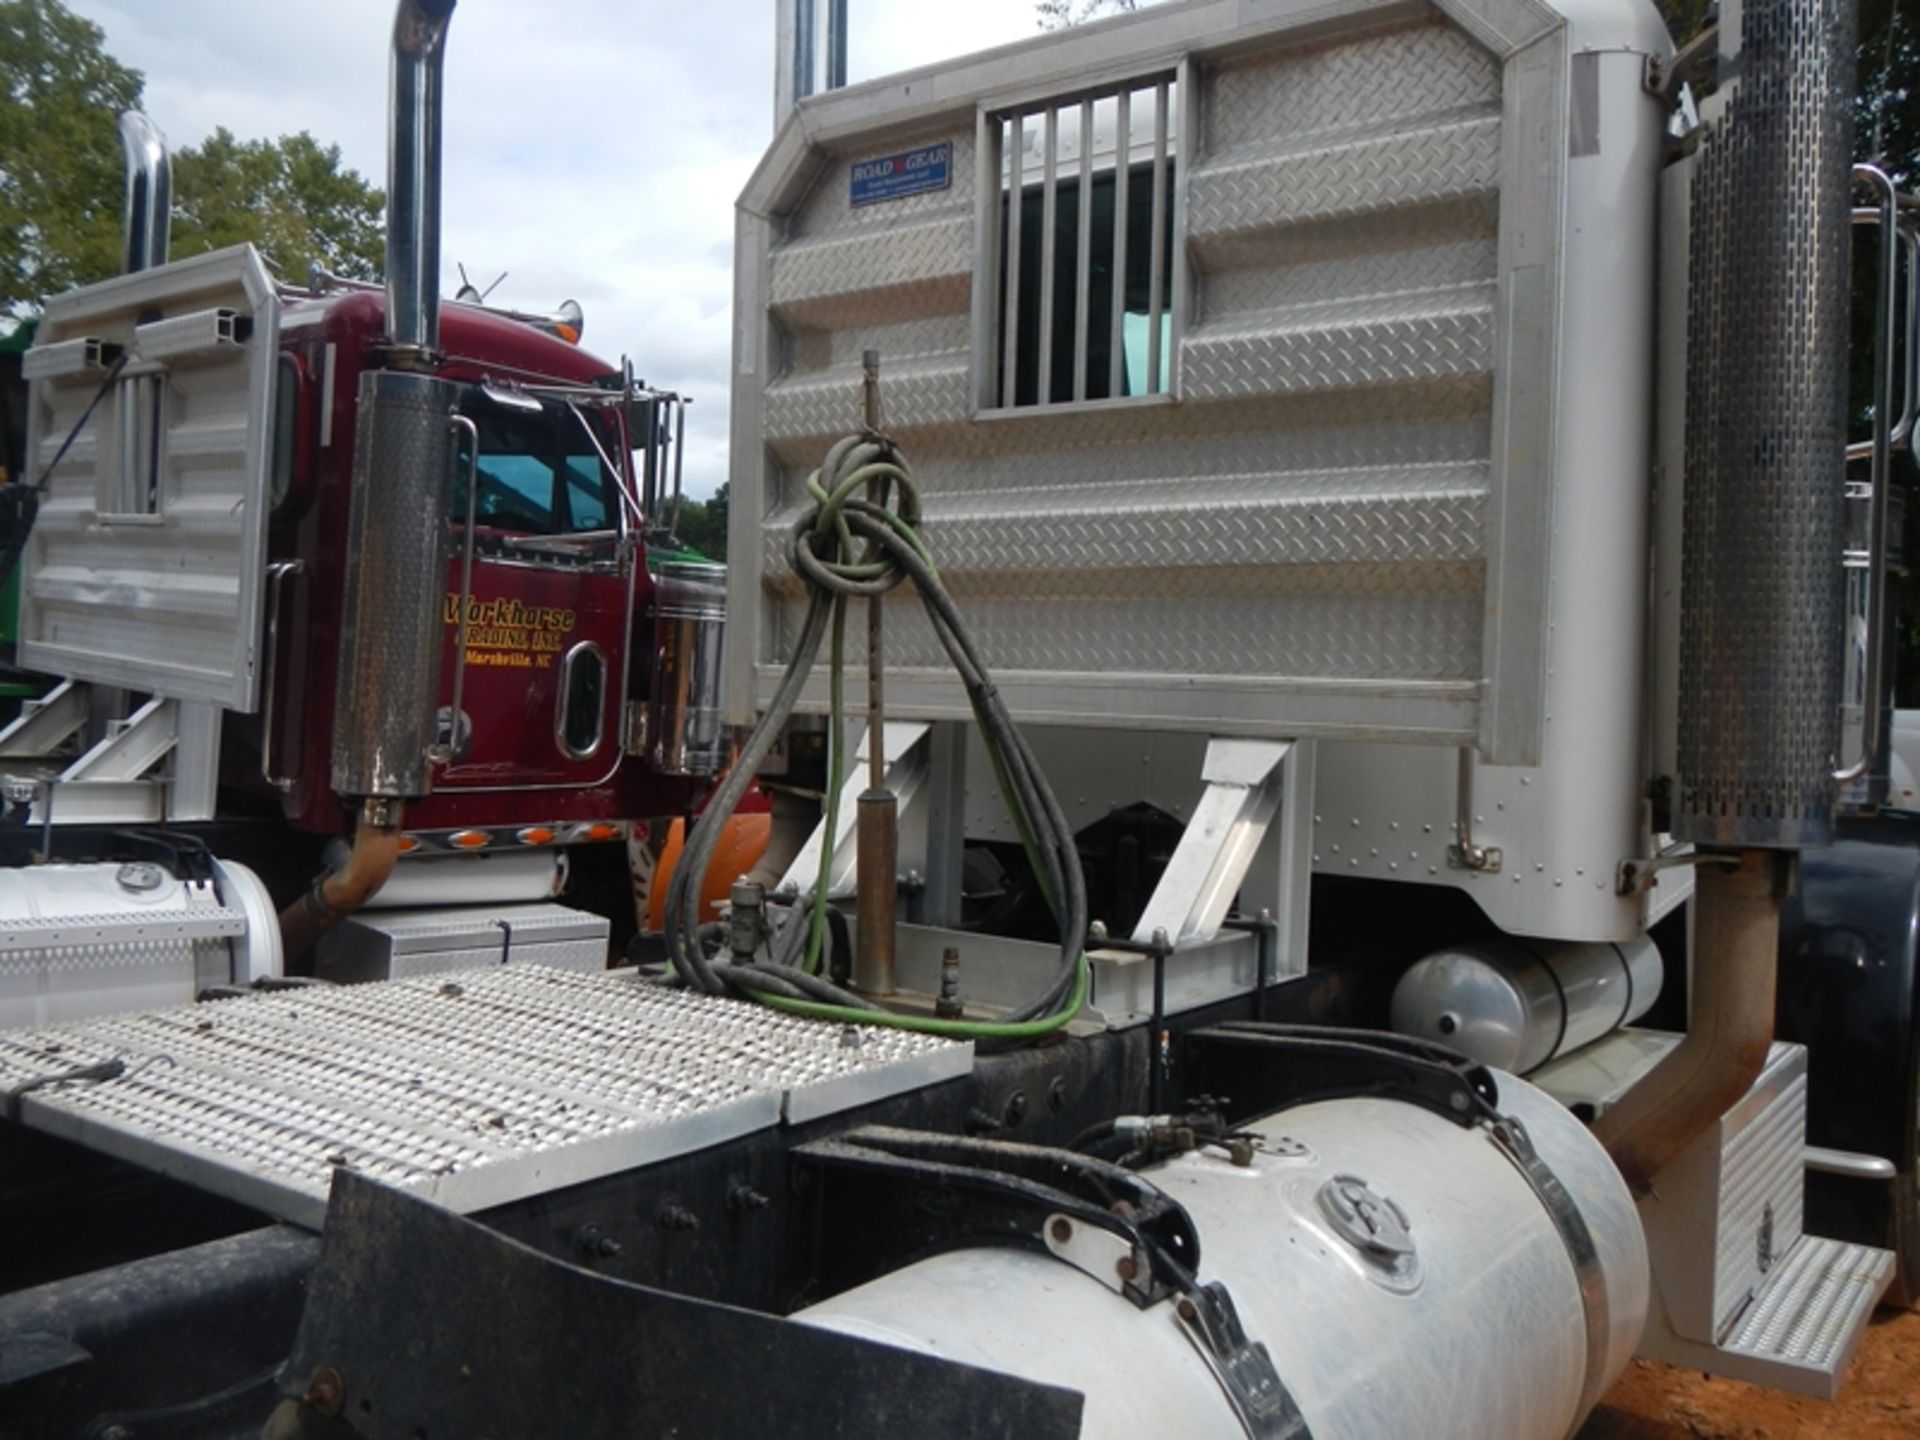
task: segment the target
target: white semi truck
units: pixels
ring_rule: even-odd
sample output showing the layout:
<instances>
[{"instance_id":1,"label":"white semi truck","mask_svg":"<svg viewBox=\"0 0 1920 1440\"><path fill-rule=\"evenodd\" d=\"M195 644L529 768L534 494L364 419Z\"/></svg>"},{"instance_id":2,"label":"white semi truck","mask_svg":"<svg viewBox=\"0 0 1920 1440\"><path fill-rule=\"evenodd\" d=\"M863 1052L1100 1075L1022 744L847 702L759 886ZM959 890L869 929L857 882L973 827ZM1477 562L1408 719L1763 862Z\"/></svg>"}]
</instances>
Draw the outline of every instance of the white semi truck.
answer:
<instances>
[{"instance_id":1,"label":"white semi truck","mask_svg":"<svg viewBox=\"0 0 1920 1440\"><path fill-rule=\"evenodd\" d=\"M1744 2L1680 53L1646 0L1183 0L934 67L813 94L818 13L784 4L777 133L738 206L726 705L743 738L673 877L661 963L581 975L463 939L432 972L0 1031L6 1223L41 1238L0 1294L0 1434L287 1436L926 1434L1561 1440L1636 1354L1829 1396L1876 1301L1920 1293L1914 1058L1920 844L1889 800L1892 500L1913 410L1915 205L1849 148L1853 23L1846 0ZM775 795L770 853L708 924L696 882L752 780ZM1848 434L1849 259L1874 308L1872 405ZM383 735L378 684L359 707Z\"/></svg>"}]
</instances>

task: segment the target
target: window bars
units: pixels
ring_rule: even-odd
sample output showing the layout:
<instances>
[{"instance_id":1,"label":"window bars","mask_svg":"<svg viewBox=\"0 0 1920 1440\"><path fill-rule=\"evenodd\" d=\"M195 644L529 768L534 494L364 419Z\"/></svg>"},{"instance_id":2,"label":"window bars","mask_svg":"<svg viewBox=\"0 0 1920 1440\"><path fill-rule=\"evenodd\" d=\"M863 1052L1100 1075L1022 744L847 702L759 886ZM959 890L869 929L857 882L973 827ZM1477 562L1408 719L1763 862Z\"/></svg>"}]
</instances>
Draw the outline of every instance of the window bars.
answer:
<instances>
[{"instance_id":1,"label":"window bars","mask_svg":"<svg viewBox=\"0 0 1920 1440\"><path fill-rule=\"evenodd\" d=\"M980 404L988 410L1076 403L1169 393L1175 322L1175 174L1181 82L1174 72L1166 72L982 114L983 237L998 237L983 258L992 268L981 288L988 308L982 326Z\"/></svg>"}]
</instances>

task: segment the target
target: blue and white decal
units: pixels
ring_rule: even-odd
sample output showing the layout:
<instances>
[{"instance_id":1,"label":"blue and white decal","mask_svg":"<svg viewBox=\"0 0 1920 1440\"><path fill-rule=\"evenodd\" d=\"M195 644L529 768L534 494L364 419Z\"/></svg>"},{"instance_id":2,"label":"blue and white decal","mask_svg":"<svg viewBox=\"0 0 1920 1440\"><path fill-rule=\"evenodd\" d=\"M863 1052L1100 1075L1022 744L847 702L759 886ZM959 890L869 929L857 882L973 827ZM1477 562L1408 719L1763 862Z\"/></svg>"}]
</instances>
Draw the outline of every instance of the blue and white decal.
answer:
<instances>
[{"instance_id":1,"label":"blue and white decal","mask_svg":"<svg viewBox=\"0 0 1920 1440\"><path fill-rule=\"evenodd\" d=\"M850 167L850 204L859 206L950 187L952 142L941 142L892 155L859 162Z\"/></svg>"}]
</instances>

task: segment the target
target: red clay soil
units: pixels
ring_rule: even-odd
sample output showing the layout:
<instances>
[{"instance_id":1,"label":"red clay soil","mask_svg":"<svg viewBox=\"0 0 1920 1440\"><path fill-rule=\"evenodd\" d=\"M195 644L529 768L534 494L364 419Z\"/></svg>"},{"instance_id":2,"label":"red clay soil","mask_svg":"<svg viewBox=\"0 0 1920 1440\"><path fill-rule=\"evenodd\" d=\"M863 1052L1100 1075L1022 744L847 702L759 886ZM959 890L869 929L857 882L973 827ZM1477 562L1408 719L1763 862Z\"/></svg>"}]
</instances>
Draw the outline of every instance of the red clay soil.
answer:
<instances>
[{"instance_id":1,"label":"red clay soil","mask_svg":"<svg viewBox=\"0 0 1920 1440\"><path fill-rule=\"evenodd\" d=\"M1871 1324L1855 1356L1836 1402L1812 1400L1646 1361L1635 1360L1579 1433L1578 1440L1916 1440L1920 1435L1920 1313L1882 1309Z\"/></svg>"}]
</instances>

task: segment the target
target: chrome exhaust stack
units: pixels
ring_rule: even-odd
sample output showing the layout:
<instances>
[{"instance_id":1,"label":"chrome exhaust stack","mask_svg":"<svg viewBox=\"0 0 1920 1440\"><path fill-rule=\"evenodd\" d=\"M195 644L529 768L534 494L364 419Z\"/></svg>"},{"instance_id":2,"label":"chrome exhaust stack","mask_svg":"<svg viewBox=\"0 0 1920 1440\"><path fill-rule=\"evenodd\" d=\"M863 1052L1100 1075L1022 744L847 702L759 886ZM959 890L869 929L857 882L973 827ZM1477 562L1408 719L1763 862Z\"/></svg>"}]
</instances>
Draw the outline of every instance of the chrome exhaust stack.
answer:
<instances>
[{"instance_id":1,"label":"chrome exhaust stack","mask_svg":"<svg viewBox=\"0 0 1920 1440\"><path fill-rule=\"evenodd\" d=\"M332 786L340 795L396 809L390 802L421 797L429 791L442 667L443 600L450 547L451 476L456 454L458 387L433 375L438 359L442 67L453 0L398 0L392 41L386 268L388 369L364 372L360 384L333 737Z\"/></svg>"},{"instance_id":2,"label":"chrome exhaust stack","mask_svg":"<svg viewBox=\"0 0 1920 1440\"><path fill-rule=\"evenodd\" d=\"M142 112L131 110L120 113L118 127L125 157L126 179L122 273L133 273L166 264L170 249L171 167L166 143L157 126Z\"/></svg>"},{"instance_id":3,"label":"chrome exhaust stack","mask_svg":"<svg viewBox=\"0 0 1920 1440\"><path fill-rule=\"evenodd\" d=\"M456 0L400 0L396 13L391 53L386 258L387 337L395 369L432 370L438 343L442 128L442 79L446 33Z\"/></svg>"},{"instance_id":4,"label":"chrome exhaust stack","mask_svg":"<svg viewBox=\"0 0 1920 1440\"><path fill-rule=\"evenodd\" d=\"M386 265L386 369L364 371L360 380L334 713L331 783L335 793L359 806L356 837L349 861L340 872L325 873L280 918L286 953L296 955L380 890L396 863L405 802L428 794L436 749L444 624L441 611L451 547L449 520L456 433L463 427L477 456L477 430L457 413L458 385L437 377L442 73L446 31L456 0L398 0L392 43Z\"/></svg>"}]
</instances>

